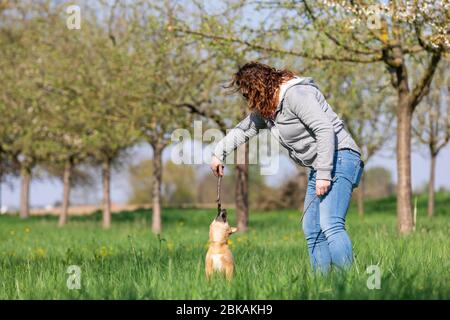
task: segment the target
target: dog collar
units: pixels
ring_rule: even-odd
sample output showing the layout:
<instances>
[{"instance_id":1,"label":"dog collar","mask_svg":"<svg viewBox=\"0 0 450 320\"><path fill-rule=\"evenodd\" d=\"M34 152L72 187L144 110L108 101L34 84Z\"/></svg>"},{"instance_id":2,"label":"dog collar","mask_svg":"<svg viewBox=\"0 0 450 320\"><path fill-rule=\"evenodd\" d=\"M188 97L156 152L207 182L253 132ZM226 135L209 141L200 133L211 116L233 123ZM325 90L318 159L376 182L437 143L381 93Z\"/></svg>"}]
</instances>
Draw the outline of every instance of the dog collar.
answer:
<instances>
[{"instance_id":1,"label":"dog collar","mask_svg":"<svg viewBox=\"0 0 450 320\"><path fill-rule=\"evenodd\" d=\"M208 241L208 244L216 243L223 244L227 244L227 241Z\"/></svg>"}]
</instances>

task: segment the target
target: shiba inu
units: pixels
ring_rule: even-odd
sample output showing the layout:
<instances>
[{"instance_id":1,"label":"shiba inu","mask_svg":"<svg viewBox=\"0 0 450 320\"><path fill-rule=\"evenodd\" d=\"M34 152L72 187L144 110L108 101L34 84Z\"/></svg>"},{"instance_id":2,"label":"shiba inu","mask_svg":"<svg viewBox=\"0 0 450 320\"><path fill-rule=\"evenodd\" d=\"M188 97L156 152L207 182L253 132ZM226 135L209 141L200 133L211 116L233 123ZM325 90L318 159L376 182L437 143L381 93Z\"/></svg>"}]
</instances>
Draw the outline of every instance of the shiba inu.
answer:
<instances>
[{"instance_id":1,"label":"shiba inu","mask_svg":"<svg viewBox=\"0 0 450 320\"><path fill-rule=\"evenodd\" d=\"M215 272L223 274L227 280L231 280L234 272L234 260L230 249L227 242L230 235L236 232L237 228L229 226L227 219L227 213L225 209L221 209L220 212L210 225L209 238L209 247L206 255L205 264L206 278L210 279Z\"/></svg>"}]
</instances>

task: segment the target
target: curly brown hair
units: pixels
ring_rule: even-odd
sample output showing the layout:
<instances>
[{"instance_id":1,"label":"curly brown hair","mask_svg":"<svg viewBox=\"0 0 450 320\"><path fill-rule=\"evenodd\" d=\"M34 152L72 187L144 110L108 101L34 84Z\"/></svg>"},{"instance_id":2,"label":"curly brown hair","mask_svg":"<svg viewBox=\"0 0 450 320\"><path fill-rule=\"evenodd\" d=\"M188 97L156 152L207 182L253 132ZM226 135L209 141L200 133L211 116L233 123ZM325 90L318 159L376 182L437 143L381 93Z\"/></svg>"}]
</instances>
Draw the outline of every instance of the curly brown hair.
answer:
<instances>
[{"instance_id":1,"label":"curly brown hair","mask_svg":"<svg viewBox=\"0 0 450 320\"><path fill-rule=\"evenodd\" d=\"M279 88L282 83L295 77L294 73L285 69L277 69L268 65L253 61L245 64L235 73L227 88L232 88L232 92L238 92L242 94L246 101L250 110L257 110L264 118L272 118L278 104L279 94Z\"/></svg>"}]
</instances>

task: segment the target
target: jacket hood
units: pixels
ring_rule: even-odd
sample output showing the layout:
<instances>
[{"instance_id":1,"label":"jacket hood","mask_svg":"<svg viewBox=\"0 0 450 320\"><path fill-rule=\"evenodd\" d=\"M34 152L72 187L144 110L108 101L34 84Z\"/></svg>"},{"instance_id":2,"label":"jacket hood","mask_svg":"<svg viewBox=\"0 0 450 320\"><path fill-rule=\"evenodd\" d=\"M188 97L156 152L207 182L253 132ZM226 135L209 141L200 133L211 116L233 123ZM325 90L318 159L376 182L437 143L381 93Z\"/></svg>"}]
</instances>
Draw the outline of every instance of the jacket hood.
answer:
<instances>
[{"instance_id":1,"label":"jacket hood","mask_svg":"<svg viewBox=\"0 0 450 320\"><path fill-rule=\"evenodd\" d=\"M302 77L296 76L296 77L282 84L280 90L280 99L277 107L276 110L277 111L279 110L287 92L289 88L290 88L297 85L311 85L318 89L317 85L316 85L311 77Z\"/></svg>"}]
</instances>

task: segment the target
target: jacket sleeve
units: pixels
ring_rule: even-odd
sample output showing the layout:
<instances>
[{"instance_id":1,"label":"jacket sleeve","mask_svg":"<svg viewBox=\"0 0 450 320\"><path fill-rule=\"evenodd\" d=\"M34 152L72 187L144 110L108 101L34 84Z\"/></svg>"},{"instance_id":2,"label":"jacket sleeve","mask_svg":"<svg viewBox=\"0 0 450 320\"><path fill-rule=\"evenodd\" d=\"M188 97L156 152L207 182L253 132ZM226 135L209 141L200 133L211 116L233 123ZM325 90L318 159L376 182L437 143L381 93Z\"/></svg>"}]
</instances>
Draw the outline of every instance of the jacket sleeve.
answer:
<instances>
[{"instance_id":1,"label":"jacket sleeve","mask_svg":"<svg viewBox=\"0 0 450 320\"><path fill-rule=\"evenodd\" d=\"M229 131L224 138L221 139L216 146L213 153L216 157L222 161L224 161L227 155L234 151L238 147L246 142L252 137L258 134L259 130L266 128L266 124L260 115L255 112L251 112L246 118L236 125L236 127Z\"/></svg>"},{"instance_id":2,"label":"jacket sleeve","mask_svg":"<svg viewBox=\"0 0 450 320\"><path fill-rule=\"evenodd\" d=\"M301 90L294 88L297 90L291 90L290 94L287 98L290 108L304 124L308 128L314 133L317 144L317 151L316 168L317 172L316 179L331 180L331 173L333 169L333 161L335 149L335 134L333 125L326 115L321 106L314 93L306 90Z\"/></svg>"}]
</instances>

